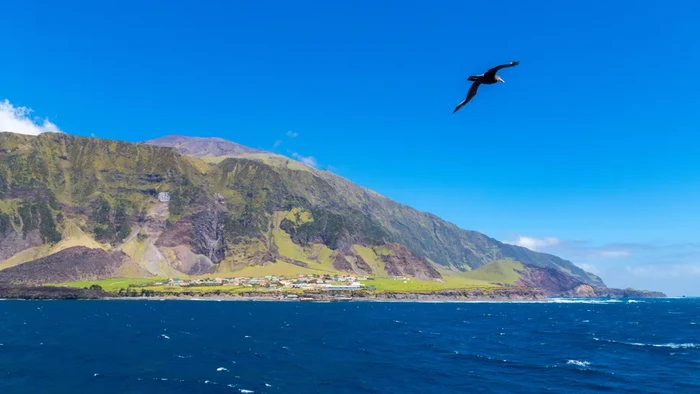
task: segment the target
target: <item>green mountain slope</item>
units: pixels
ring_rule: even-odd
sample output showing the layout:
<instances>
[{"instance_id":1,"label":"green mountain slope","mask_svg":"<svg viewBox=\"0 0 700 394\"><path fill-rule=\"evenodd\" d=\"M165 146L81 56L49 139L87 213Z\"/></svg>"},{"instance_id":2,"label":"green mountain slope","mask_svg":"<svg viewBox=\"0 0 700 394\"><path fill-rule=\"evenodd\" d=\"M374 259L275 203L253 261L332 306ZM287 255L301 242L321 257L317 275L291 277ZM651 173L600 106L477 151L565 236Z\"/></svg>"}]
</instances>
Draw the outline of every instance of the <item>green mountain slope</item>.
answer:
<instances>
[{"instance_id":1,"label":"green mountain slope","mask_svg":"<svg viewBox=\"0 0 700 394\"><path fill-rule=\"evenodd\" d=\"M604 287L601 280L561 258L502 243L477 232L463 230L431 214L419 212L326 171L320 171L287 158L250 149L224 140L167 136L152 143L137 144L49 133L34 137L0 132L0 281L3 268L14 267L73 248L87 247L126 256L105 272L134 277L146 275L163 276L229 273L252 274L282 274L350 272L380 277L410 276L422 279L435 279L476 269L496 260L516 260L526 265L551 269L580 283ZM36 269L13 269L13 280ZM53 260L45 259L33 267L44 267Z\"/></svg>"},{"instance_id":2,"label":"green mountain slope","mask_svg":"<svg viewBox=\"0 0 700 394\"><path fill-rule=\"evenodd\" d=\"M464 230L431 214L418 211L408 206L396 202L329 172L304 166L304 171L264 162L275 155L261 155L244 158L226 158L217 165L226 173L231 173L235 169L247 171L253 168L260 173L265 173L265 179L291 199L302 201L310 207L349 216L353 224L361 218L376 227L376 231L365 228L365 234L371 233L375 240L388 239L406 246L418 255L424 257L441 266L461 271L477 268L495 260L513 260L539 267L555 267L585 283L603 285L601 279L586 272L570 262L549 254L535 252L525 248L502 243L483 234L473 231ZM190 148L186 137L179 137L177 148L185 152L195 152L196 148ZM235 152L221 152L221 156L235 156ZM193 139L191 145L201 144L201 139Z\"/></svg>"}]
</instances>

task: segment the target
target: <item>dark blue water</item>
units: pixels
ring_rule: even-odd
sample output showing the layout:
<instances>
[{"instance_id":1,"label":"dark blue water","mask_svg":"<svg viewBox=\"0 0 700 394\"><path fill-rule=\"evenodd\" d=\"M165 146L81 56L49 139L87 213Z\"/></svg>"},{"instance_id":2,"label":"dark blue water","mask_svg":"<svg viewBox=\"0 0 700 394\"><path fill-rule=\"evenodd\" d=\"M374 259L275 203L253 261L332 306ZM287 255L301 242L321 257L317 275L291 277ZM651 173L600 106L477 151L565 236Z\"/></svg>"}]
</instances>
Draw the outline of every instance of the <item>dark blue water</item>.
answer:
<instances>
[{"instance_id":1,"label":"dark blue water","mask_svg":"<svg viewBox=\"0 0 700 394\"><path fill-rule=\"evenodd\" d=\"M700 299L599 303L323 303L155 301L0 301L0 393L239 393L464 393L468 392L539 393L544 391L567 393L604 392L700 392Z\"/></svg>"}]
</instances>

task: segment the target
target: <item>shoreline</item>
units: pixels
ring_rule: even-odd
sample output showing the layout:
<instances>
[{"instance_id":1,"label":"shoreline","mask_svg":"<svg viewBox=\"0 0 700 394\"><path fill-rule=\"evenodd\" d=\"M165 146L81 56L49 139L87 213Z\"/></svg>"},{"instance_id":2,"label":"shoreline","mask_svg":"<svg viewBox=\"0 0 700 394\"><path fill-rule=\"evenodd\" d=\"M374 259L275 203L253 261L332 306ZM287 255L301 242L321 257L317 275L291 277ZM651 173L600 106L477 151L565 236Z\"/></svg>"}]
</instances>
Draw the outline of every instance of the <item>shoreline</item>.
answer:
<instances>
[{"instance_id":1,"label":"shoreline","mask_svg":"<svg viewBox=\"0 0 700 394\"><path fill-rule=\"evenodd\" d=\"M608 304L615 303L626 304L631 300L637 302L648 299L669 299L673 300L686 299L696 299L700 297L654 297L632 298L598 298L550 297L538 300L484 299L442 300L438 299L428 300L406 299L358 299L343 301L321 300L305 301L281 299L242 297L217 298L177 297L105 297L103 298L74 298L70 299L52 298L0 298L0 301L63 301L67 300L76 301L165 301L192 302L196 301L211 302L255 302L278 303L337 303L341 302L350 303L410 303L433 304L507 303L522 304L552 304L557 303Z\"/></svg>"},{"instance_id":2,"label":"shoreline","mask_svg":"<svg viewBox=\"0 0 700 394\"><path fill-rule=\"evenodd\" d=\"M604 303L618 303L633 299L662 298L649 295L601 296L597 297L585 296L547 295L539 289L531 288L503 288L486 291L477 289L465 290L418 291L410 292L377 292L355 291L329 294L320 292L291 293L287 292L261 292L253 291L236 293L187 291L183 292L157 292L135 288L117 293L94 289L62 287L58 286L0 286L0 300L136 300L159 301L175 300L184 301L202 301L269 302L309 302L320 303L353 302L402 302L425 303Z\"/></svg>"},{"instance_id":3,"label":"shoreline","mask_svg":"<svg viewBox=\"0 0 700 394\"><path fill-rule=\"evenodd\" d=\"M56 286L42 286L0 285L0 299L31 299L35 300L48 299L70 300L83 299L134 299L213 300L256 301L305 302L413 301L439 302L444 301L505 301L542 300L546 298L544 293L540 289L514 288L486 290L480 289L400 292L382 291L378 292L358 291L335 292L331 293L314 291L294 292L281 291L277 292L253 291L234 292L228 293L224 291L198 291L193 289L184 291L155 291L143 288L133 287L117 292L108 292L98 288L75 288Z\"/></svg>"},{"instance_id":4,"label":"shoreline","mask_svg":"<svg viewBox=\"0 0 700 394\"><path fill-rule=\"evenodd\" d=\"M512 299L465 299L461 300L441 299L386 299L382 298L364 299L356 299L340 301L330 300L307 300L303 301L288 299L276 299L261 297L230 297L226 298L208 297L114 297L110 298L105 298L100 300L115 301L129 300L140 301L193 301L216 302L265 302L296 303L300 302L307 303L413 303L453 303L457 304L468 303L526 303L530 304L549 303L597 303L601 304L612 303L626 303L630 300L637 301L647 299L666 299L665 297L621 298L591 297L587 298L575 297L547 297L543 299L524 299L520 300ZM683 299L683 297L667 297L670 299Z\"/></svg>"}]
</instances>

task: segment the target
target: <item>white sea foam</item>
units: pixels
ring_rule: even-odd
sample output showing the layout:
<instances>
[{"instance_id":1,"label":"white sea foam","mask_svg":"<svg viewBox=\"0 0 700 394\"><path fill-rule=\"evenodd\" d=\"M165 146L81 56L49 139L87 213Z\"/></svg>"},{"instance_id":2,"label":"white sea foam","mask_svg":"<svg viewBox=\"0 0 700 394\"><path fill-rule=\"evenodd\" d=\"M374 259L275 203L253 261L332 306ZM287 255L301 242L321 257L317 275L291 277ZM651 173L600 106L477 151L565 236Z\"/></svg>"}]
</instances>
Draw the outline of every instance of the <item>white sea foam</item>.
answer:
<instances>
[{"instance_id":1,"label":"white sea foam","mask_svg":"<svg viewBox=\"0 0 700 394\"><path fill-rule=\"evenodd\" d=\"M267 383L264 383L266 387L271 387L273 386Z\"/></svg>"},{"instance_id":2,"label":"white sea foam","mask_svg":"<svg viewBox=\"0 0 700 394\"><path fill-rule=\"evenodd\" d=\"M634 344L632 345L639 346L648 346L665 348L682 349L700 349L700 344L694 343L668 343L664 344Z\"/></svg>"},{"instance_id":3,"label":"white sea foam","mask_svg":"<svg viewBox=\"0 0 700 394\"><path fill-rule=\"evenodd\" d=\"M568 359L567 364L572 365L574 365L582 367L586 367L590 365L590 362L585 361L573 360L569 360Z\"/></svg>"},{"instance_id":4,"label":"white sea foam","mask_svg":"<svg viewBox=\"0 0 700 394\"><path fill-rule=\"evenodd\" d=\"M603 304L620 303L624 301L615 299L595 299L573 298L552 298L544 302L555 303L565 303L588 304Z\"/></svg>"},{"instance_id":5,"label":"white sea foam","mask_svg":"<svg viewBox=\"0 0 700 394\"><path fill-rule=\"evenodd\" d=\"M239 391L242 393L254 393L254 391L252 390L240 389Z\"/></svg>"},{"instance_id":6,"label":"white sea foam","mask_svg":"<svg viewBox=\"0 0 700 394\"><path fill-rule=\"evenodd\" d=\"M219 367L218 369L217 367L217 371L221 372L224 371L228 371L228 369L223 367Z\"/></svg>"},{"instance_id":7,"label":"white sea foam","mask_svg":"<svg viewBox=\"0 0 700 394\"><path fill-rule=\"evenodd\" d=\"M170 337L164 334L161 334L161 338L162 337L165 339L170 340Z\"/></svg>"},{"instance_id":8,"label":"white sea foam","mask_svg":"<svg viewBox=\"0 0 700 394\"><path fill-rule=\"evenodd\" d=\"M656 344L633 342L626 342L611 340L603 340L610 343L615 343L632 346L643 347L671 348L674 349L700 349L700 343L674 343ZM599 340L598 338L594 338L595 340Z\"/></svg>"}]
</instances>

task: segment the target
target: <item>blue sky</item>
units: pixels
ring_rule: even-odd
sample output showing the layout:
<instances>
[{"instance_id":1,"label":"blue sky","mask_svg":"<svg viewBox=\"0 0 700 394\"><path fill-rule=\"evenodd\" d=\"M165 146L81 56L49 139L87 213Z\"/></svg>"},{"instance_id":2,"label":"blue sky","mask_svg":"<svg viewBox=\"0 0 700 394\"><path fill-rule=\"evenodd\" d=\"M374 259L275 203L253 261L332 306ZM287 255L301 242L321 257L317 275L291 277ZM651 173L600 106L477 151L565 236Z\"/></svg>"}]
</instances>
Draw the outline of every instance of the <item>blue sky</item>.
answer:
<instances>
[{"instance_id":1,"label":"blue sky","mask_svg":"<svg viewBox=\"0 0 700 394\"><path fill-rule=\"evenodd\" d=\"M3 2L0 35L4 38L0 66L0 99L5 127L30 118L34 129L57 127L70 134L139 141L168 134L224 137L249 146L270 150L314 163L397 200L498 239L561 255L602 275L608 285L658 289L674 294L700 294L700 136L700 25L700 4L693 1L539 1L457 2L381 1L327 2L309 1L87 2L9 1ZM481 87L477 96L456 114L451 113L470 87L464 78L513 59L522 63L500 73L507 83ZM33 113L18 113L21 106L33 109Z\"/></svg>"}]
</instances>

